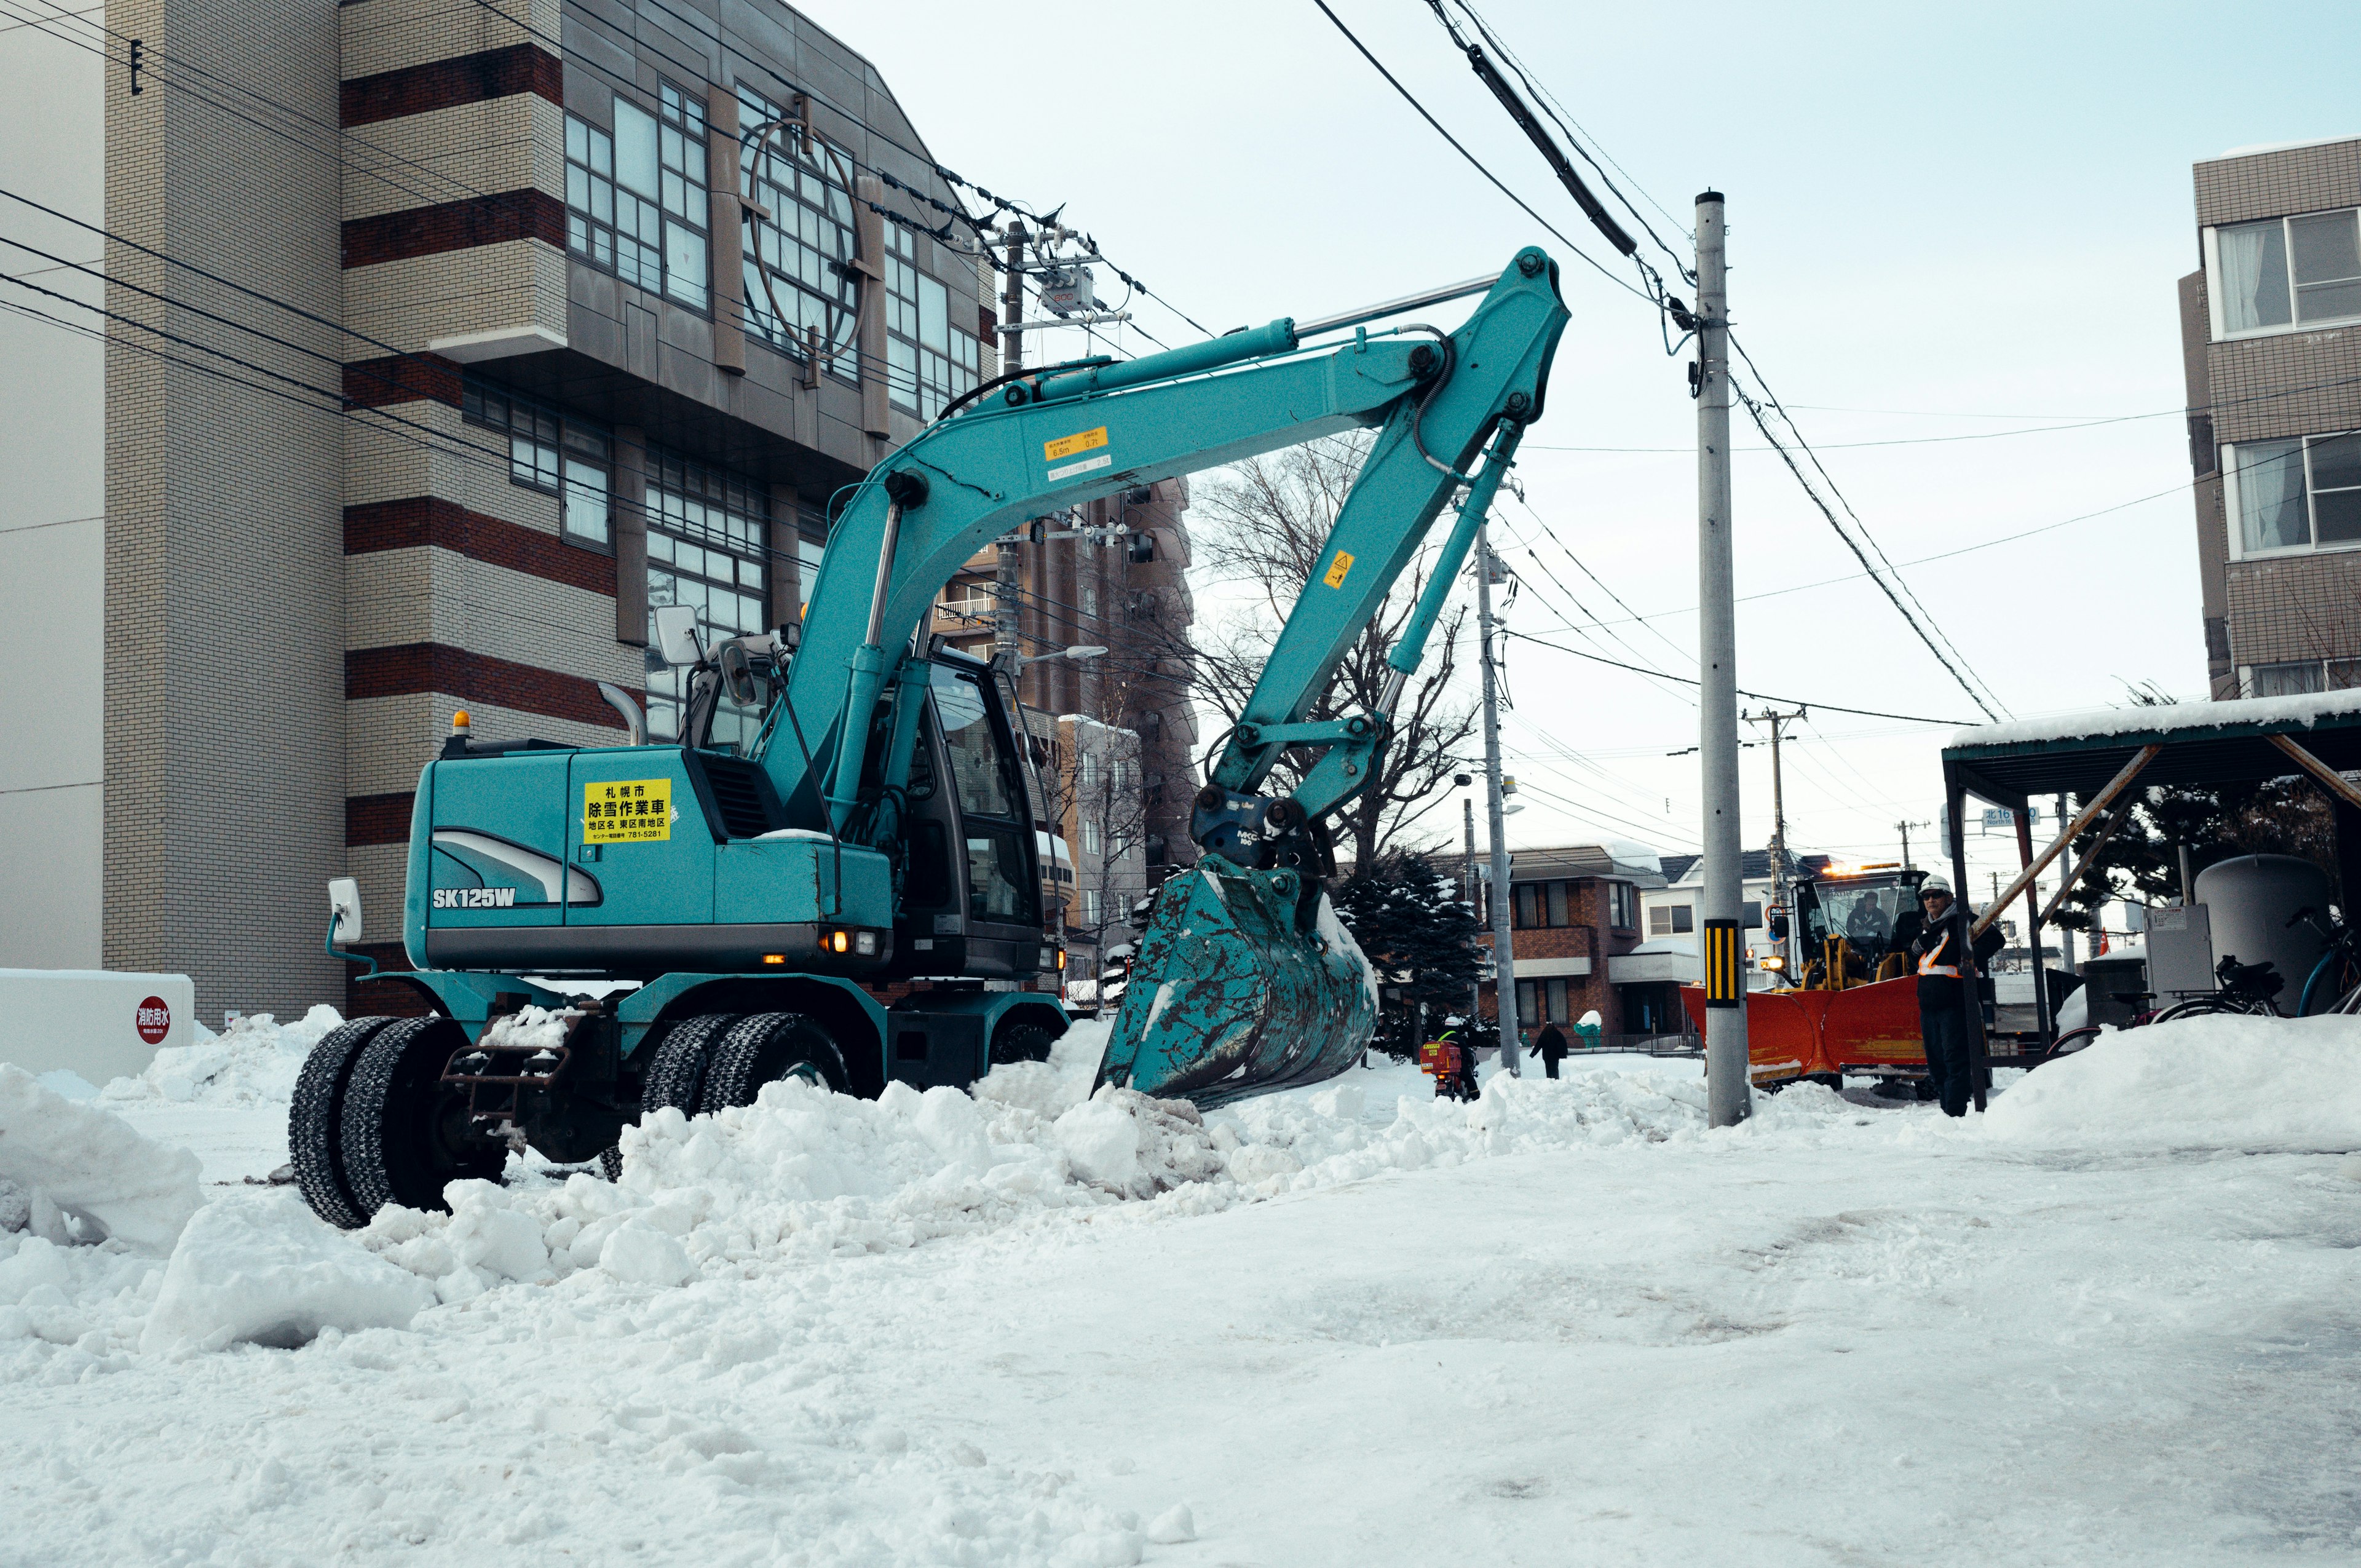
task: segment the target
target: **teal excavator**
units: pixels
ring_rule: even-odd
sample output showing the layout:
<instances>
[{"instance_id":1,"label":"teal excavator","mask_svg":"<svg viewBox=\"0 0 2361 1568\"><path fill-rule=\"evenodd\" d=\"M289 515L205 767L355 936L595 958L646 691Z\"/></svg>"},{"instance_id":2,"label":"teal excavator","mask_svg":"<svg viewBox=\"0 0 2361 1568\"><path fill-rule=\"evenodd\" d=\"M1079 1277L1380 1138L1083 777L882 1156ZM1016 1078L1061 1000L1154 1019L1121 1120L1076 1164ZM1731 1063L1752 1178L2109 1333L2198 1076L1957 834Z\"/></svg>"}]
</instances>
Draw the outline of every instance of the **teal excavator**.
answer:
<instances>
[{"instance_id":1,"label":"teal excavator","mask_svg":"<svg viewBox=\"0 0 2361 1568\"><path fill-rule=\"evenodd\" d=\"M1046 513L1330 433L1375 428L1371 452L1191 811L1200 860L1159 891L1097 1080L1206 1105L1327 1078L1356 1061L1375 1025L1376 982L1329 905L1330 817L1370 784L1399 700L1524 430L1541 416L1551 360L1566 319L1553 260L1527 248L1502 273L1309 323L1283 319L1160 355L1015 371L982 385L868 474L835 521L802 625L707 645L687 609L656 612L656 652L688 674L687 723L678 743L588 747L454 736L420 775L409 842L403 942L424 1016L354 1018L324 1038L307 1058L290 1115L291 1163L310 1205L330 1223L357 1227L387 1202L436 1208L450 1179L497 1177L511 1150L613 1167L620 1127L664 1105L693 1113L751 1102L763 1083L796 1075L840 1092L877 1095L891 1082L966 1087L999 1062L1045 1058L1067 1016L1049 994L987 983L1023 981L1060 961L1041 923L1036 827L1005 673L924 635L931 601L977 550ZM1455 499L1457 510L1371 711L1313 718L1341 661ZM1367 324L1477 293L1483 298L1458 330ZM330 952L359 938L358 900L348 882L331 888ZM1264 793L1275 763L1285 754L1310 762L1291 795Z\"/></svg>"}]
</instances>

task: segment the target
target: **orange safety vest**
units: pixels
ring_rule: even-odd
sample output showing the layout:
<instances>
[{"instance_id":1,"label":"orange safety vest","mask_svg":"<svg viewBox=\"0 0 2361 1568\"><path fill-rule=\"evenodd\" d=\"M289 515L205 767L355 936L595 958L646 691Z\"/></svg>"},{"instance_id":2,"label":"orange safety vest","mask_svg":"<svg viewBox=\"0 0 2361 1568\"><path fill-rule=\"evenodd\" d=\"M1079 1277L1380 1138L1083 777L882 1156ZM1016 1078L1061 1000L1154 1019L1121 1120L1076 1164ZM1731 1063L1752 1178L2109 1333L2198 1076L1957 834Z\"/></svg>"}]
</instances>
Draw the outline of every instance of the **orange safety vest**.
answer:
<instances>
[{"instance_id":1,"label":"orange safety vest","mask_svg":"<svg viewBox=\"0 0 2361 1568\"><path fill-rule=\"evenodd\" d=\"M1935 977L1960 978L1960 967L1954 963L1938 963L1938 959L1947 949L1952 932L1948 915L1940 940L1919 959L1917 972L1920 977Z\"/></svg>"}]
</instances>

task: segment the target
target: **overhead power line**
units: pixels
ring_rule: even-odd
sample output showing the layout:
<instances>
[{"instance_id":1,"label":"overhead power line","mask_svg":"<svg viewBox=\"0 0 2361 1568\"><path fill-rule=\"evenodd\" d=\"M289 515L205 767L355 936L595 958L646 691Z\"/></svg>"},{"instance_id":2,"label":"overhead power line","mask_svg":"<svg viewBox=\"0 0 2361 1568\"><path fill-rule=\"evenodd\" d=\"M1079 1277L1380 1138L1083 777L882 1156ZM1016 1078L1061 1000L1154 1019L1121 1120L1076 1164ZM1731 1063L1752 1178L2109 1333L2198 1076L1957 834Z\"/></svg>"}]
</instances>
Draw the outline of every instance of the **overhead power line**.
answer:
<instances>
[{"instance_id":1,"label":"overhead power line","mask_svg":"<svg viewBox=\"0 0 2361 1568\"><path fill-rule=\"evenodd\" d=\"M1954 728L1969 727L1973 721L1865 709L1850 706L1763 693L1739 686L1740 695L1774 703L1795 704L1826 710L1915 723ZM1501 634L1597 663L1693 686L1702 684L1698 680L1608 658L1505 628Z\"/></svg>"}]
</instances>

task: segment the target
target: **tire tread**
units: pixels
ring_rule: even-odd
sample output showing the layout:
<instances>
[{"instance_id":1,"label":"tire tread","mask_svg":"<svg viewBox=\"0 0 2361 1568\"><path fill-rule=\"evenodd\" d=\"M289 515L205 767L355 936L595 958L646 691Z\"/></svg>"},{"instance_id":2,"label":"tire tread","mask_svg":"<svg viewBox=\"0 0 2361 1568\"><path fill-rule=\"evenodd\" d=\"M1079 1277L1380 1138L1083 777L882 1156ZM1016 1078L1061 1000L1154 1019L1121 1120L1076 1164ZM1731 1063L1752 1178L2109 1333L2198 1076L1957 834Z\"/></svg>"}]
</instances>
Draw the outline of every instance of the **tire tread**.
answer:
<instances>
[{"instance_id":1,"label":"tire tread","mask_svg":"<svg viewBox=\"0 0 2361 1568\"><path fill-rule=\"evenodd\" d=\"M372 1038L397 1019L373 1015L350 1019L323 1037L306 1056L290 1107L288 1131L290 1162L305 1201L321 1220L343 1229L357 1228L366 1223L341 1169L342 1113L352 1069Z\"/></svg>"},{"instance_id":2,"label":"tire tread","mask_svg":"<svg viewBox=\"0 0 2361 1568\"><path fill-rule=\"evenodd\" d=\"M840 1050L825 1029L803 1014L785 1013L756 1014L743 1018L723 1035L714 1048L705 1077L700 1108L707 1113L752 1103L766 1079L757 1079L766 1051L784 1036L797 1035L801 1054L796 1059L812 1062L831 1090L841 1092L849 1080Z\"/></svg>"}]
</instances>

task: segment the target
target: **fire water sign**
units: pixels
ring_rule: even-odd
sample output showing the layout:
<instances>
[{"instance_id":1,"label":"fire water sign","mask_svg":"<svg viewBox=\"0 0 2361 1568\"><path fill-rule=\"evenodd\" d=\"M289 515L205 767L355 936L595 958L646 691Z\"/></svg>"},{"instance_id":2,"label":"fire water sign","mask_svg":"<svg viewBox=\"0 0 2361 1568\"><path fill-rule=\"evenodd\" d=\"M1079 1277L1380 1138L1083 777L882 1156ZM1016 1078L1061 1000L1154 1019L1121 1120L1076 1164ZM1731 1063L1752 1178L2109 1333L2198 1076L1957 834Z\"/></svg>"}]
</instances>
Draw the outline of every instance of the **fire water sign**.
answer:
<instances>
[{"instance_id":1,"label":"fire water sign","mask_svg":"<svg viewBox=\"0 0 2361 1568\"><path fill-rule=\"evenodd\" d=\"M643 842L669 840L671 825L670 777L643 780L586 783L582 842L589 844Z\"/></svg>"},{"instance_id":2,"label":"fire water sign","mask_svg":"<svg viewBox=\"0 0 2361 1568\"><path fill-rule=\"evenodd\" d=\"M139 1038L148 1045L159 1047L169 1035L170 1026L170 1013L169 1005L160 996L149 995L139 1003L135 1014L135 1026Z\"/></svg>"}]
</instances>

